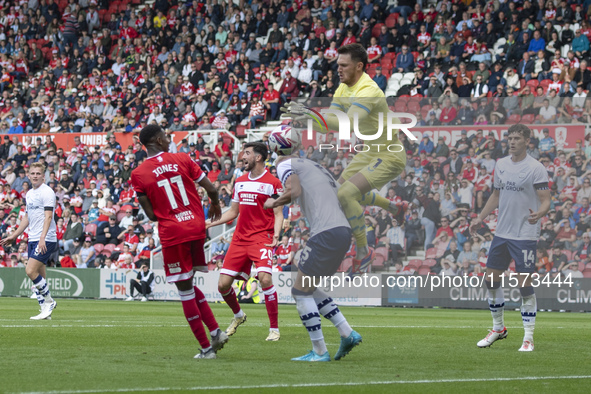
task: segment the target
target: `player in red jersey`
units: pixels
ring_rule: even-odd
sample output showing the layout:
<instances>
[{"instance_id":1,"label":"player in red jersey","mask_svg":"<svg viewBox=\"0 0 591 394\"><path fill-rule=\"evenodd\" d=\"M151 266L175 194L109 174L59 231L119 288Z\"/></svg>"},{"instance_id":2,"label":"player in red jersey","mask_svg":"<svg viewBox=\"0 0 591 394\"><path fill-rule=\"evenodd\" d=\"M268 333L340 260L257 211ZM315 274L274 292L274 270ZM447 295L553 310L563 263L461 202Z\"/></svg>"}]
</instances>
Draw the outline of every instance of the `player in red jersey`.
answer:
<instances>
[{"instance_id":1,"label":"player in red jersey","mask_svg":"<svg viewBox=\"0 0 591 394\"><path fill-rule=\"evenodd\" d=\"M234 318L226 331L227 335L233 335L239 325L246 321L246 317L239 304L232 284L235 278L240 277L245 280L249 280L252 263L256 266L258 278L265 296L265 302L270 322L270 331L266 341L276 341L280 339L278 324L278 306L277 293L272 281L272 262L273 248L277 245L283 222L282 208L278 207L272 211L264 209L264 202L273 196L277 197L284 190L281 182L266 169L265 164L268 155L267 146L262 143L246 143L244 150L243 159L247 173L236 180L231 206L218 221L206 222L208 228L234 220L240 214L233 237L220 272L218 288L222 296L234 313Z\"/></svg>"},{"instance_id":2,"label":"player in red jersey","mask_svg":"<svg viewBox=\"0 0 591 394\"><path fill-rule=\"evenodd\" d=\"M205 226L205 219L200 197L195 186L195 180L206 190L211 200L209 215L212 220L218 219L221 215L217 191L196 163L192 161L188 155L168 153L170 139L158 125L148 125L140 131L140 141L147 148L148 157L139 167L132 172L131 180L139 201L150 220L158 222L167 282L176 284L181 300L185 316L202 349L194 358L216 359L216 353L228 340L228 336L220 330L217 322L203 294L198 288L193 286L194 270L208 272L204 254ZM212 341L208 340L202 321L210 330Z\"/></svg>"}]
</instances>

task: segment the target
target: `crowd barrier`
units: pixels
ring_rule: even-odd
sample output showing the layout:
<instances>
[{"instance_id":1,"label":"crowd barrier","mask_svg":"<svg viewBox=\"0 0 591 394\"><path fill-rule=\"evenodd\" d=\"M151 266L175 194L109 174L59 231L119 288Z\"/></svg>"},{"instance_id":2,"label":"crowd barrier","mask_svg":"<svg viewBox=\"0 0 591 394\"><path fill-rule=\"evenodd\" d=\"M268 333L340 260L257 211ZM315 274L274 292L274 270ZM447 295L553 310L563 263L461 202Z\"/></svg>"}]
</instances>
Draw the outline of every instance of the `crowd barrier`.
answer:
<instances>
[{"instance_id":1,"label":"crowd barrier","mask_svg":"<svg viewBox=\"0 0 591 394\"><path fill-rule=\"evenodd\" d=\"M483 309L487 301L486 289L481 280L472 282L461 277L448 277L449 281L433 281L433 277L381 274L369 274L365 282L373 285L352 288L342 285L331 293L338 305L357 306L439 307L474 309ZM52 294L57 298L82 298L125 299L129 292L129 282L137 276L137 270L73 269L48 268L48 280ZM570 284L549 283L541 284L535 289L539 309L591 312L591 278L572 279ZM31 296L32 281L26 277L24 268L1 268L0 273L0 296ZM223 301L217 289L219 272L196 273L194 281L210 302ZM155 286L151 299L162 301L178 301L179 297L175 286L166 282L164 270L154 270ZM295 275L287 272L272 273L280 304L295 304L290 292ZM521 304L519 288L504 286L505 299L507 308L518 308ZM323 289L330 292L330 285Z\"/></svg>"}]
</instances>

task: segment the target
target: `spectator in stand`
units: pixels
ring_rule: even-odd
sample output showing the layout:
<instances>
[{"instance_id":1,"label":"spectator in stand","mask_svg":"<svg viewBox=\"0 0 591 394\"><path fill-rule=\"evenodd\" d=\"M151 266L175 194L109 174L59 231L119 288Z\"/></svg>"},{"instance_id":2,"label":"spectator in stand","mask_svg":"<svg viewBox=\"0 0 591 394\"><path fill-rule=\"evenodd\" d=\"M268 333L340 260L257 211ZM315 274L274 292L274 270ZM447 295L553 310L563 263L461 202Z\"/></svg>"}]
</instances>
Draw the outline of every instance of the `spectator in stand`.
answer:
<instances>
[{"instance_id":1,"label":"spectator in stand","mask_svg":"<svg viewBox=\"0 0 591 394\"><path fill-rule=\"evenodd\" d=\"M74 244L74 240L82 237L84 229L83 228L83 224L78 221L78 215L72 213L68 222L66 228L63 238L63 246L62 244L64 250L70 250Z\"/></svg>"},{"instance_id":2,"label":"spectator in stand","mask_svg":"<svg viewBox=\"0 0 591 394\"><path fill-rule=\"evenodd\" d=\"M119 243L118 237L121 233L122 229L117 225L116 220L116 216L112 216L108 218L108 222L104 222L99 225L97 230L96 241L98 243L105 245L109 244L118 245Z\"/></svg>"}]
</instances>

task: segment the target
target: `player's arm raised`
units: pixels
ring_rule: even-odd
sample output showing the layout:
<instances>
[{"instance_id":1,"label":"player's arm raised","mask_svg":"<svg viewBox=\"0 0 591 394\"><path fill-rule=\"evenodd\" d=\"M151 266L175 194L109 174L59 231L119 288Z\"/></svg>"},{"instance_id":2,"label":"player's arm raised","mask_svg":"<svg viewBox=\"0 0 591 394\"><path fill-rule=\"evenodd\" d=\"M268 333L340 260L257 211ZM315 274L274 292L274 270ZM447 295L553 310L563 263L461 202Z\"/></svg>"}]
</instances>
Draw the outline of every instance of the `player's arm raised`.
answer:
<instances>
[{"instance_id":1,"label":"player's arm raised","mask_svg":"<svg viewBox=\"0 0 591 394\"><path fill-rule=\"evenodd\" d=\"M285 181L284 187L284 191L282 195L276 199L272 198L267 199L264 205L264 209L273 209L291 203L295 199L299 197L301 193L301 185L298 177L295 173L291 173Z\"/></svg>"},{"instance_id":2,"label":"player's arm raised","mask_svg":"<svg viewBox=\"0 0 591 394\"><path fill-rule=\"evenodd\" d=\"M21 221L17 230L15 231L9 236L1 240L0 243L2 246L11 244L25 231L29 224L28 214L26 212L21 220Z\"/></svg>"},{"instance_id":3,"label":"player's arm raised","mask_svg":"<svg viewBox=\"0 0 591 394\"><path fill-rule=\"evenodd\" d=\"M470 226L470 233L474 233L480 228L483 221L492 211L498 207L499 203L499 198L500 192L496 187L482 210L478 217L473 220Z\"/></svg>"},{"instance_id":4,"label":"player's arm raised","mask_svg":"<svg viewBox=\"0 0 591 394\"><path fill-rule=\"evenodd\" d=\"M219 219L212 222L211 220L206 221L206 229L220 225L228 222L234 220L238 216L239 212L239 202L233 201L229 209L223 213Z\"/></svg>"},{"instance_id":5,"label":"player's arm raised","mask_svg":"<svg viewBox=\"0 0 591 394\"><path fill-rule=\"evenodd\" d=\"M203 177L199 183L200 186L204 188L208 195L210 199L211 203L208 216L214 222L220 219L222 215L221 208L219 202L219 197L218 192L215 187L207 177Z\"/></svg>"}]
</instances>

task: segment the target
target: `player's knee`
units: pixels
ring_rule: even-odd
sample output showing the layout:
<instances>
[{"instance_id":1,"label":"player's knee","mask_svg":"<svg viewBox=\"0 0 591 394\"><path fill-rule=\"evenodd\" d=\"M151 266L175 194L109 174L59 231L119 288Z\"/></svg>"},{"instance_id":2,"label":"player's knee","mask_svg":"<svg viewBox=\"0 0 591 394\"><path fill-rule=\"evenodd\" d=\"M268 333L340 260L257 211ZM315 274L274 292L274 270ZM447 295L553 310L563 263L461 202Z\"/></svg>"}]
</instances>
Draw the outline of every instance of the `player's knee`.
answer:
<instances>
[{"instance_id":1,"label":"player's knee","mask_svg":"<svg viewBox=\"0 0 591 394\"><path fill-rule=\"evenodd\" d=\"M361 198L361 193L359 189L352 183L348 181L342 184L337 193L339 201L342 205L346 205L352 201L359 201Z\"/></svg>"},{"instance_id":2,"label":"player's knee","mask_svg":"<svg viewBox=\"0 0 591 394\"><path fill-rule=\"evenodd\" d=\"M267 273L259 273L258 278L259 281L263 289L273 286L272 279L272 275Z\"/></svg>"},{"instance_id":3,"label":"player's knee","mask_svg":"<svg viewBox=\"0 0 591 394\"><path fill-rule=\"evenodd\" d=\"M296 287L292 287L291 292L292 296L295 298L299 297L298 296L302 297L306 296L310 296L314 291L314 289L297 289Z\"/></svg>"}]
</instances>

